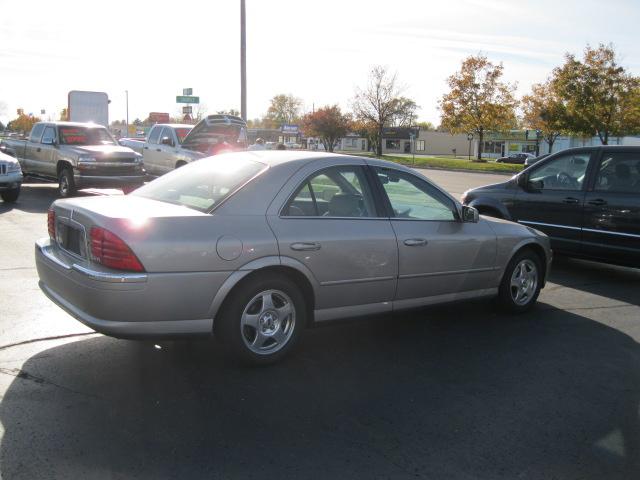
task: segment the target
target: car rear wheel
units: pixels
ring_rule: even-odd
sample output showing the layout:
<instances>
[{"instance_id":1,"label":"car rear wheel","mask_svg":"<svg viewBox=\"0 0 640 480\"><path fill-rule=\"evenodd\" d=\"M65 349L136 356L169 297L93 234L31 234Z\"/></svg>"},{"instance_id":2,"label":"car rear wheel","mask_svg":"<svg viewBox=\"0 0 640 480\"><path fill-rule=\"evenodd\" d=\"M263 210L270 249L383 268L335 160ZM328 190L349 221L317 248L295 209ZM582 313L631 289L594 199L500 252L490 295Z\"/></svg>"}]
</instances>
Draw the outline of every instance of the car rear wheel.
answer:
<instances>
[{"instance_id":1,"label":"car rear wheel","mask_svg":"<svg viewBox=\"0 0 640 480\"><path fill-rule=\"evenodd\" d=\"M536 253L530 250L523 250L514 256L506 268L499 290L499 303L506 310L513 313L521 313L527 311L535 304L540 292L542 280L542 271L540 258Z\"/></svg>"},{"instance_id":2,"label":"car rear wheel","mask_svg":"<svg viewBox=\"0 0 640 480\"><path fill-rule=\"evenodd\" d=\"M246 363L257 365L274 363L287 354L297 342L306 323L306 307L304 297L298 287L286 277L270 274L256 276L241 284L226 301L220 316L216 321L215 333L236 358Z\"/></svg>"},{"instance_id":3,"label":"car rear wheel","mask_svg":"<svg viewBox=\"0 0 640 480\"><path fill-rule=\"evenodd\" d=\"M19 196L20 191L20 187L18 185L18 187L0 192L0 196L4 202L11 203L16 202Z\"/></svg>"},{"instance_id":4,"label":"car rear wheel","mask_svg":"<svg viewBox=\"0 0 640 480\"><path fill-rule=\"evenodd\" d=\"M76 188L73 175L72 169L68 167L64 167L59 173L58 182L58 190L59 196L63 198L67 198L73 196L76 192Z\"/></svg>"}]
</instances>

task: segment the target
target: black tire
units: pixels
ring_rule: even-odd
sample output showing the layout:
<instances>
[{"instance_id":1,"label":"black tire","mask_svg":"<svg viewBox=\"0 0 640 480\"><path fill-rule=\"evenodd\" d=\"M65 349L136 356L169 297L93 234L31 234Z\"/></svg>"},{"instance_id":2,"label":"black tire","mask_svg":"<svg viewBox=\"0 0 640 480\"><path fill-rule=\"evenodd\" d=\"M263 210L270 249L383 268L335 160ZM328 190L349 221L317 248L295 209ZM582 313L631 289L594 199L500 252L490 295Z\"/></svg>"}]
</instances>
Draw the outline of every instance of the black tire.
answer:
<instances>
[{"instance_id":1,"label":"black tire","mask_svg":"<svg viewBox=\"0 0 640 480\"><path fill-rule=\"evenodd\" d=\"M4 202L11 203L12 203L16 202L19 196L20 192L20 186L18 186L18 187L0 192L0 196Z\"/></svg>"},{"instance_id":2,"label":"black tire","mask_svg":"<svg viewBox=\"0 0 640 480\"><path fill-rule=\"evenodd\" d=\"M120 187L124 195L127 195L144 185L142 184L138 185L132 185Z\"/></svg>"},{"instance_id":3,"label":"black tire","mask_svg":"<svg viewBox=\"0 0 640 480\"><path fill-rule=\"evenodd\" d=\"M499 289L498 302L501 308L506 311L512 313L522 313L532 308L536 302L539 295L542 283L542 263L540 258L533 250L525 249L517 253L511 260L505 270ZM534 280L531 270L535 269L535 280ZM515 271L520 268L520 275ZM534 281L536 285L531 285Z\"/></svg>"},{"instance_id":4,"label":"black tire","mask_svg":"<svg viewBox=\"0 0 640 480\"><path fill-rule=\"evenodd\" d=\"M256 365L265 365L275 363L285 356L297 343L305 327L307 319L306 303L302 293L295 283L285 276L274 274L265 274L251 277L236 287L225 301L222 309L215 322L214 333L231 355L245 364ZM257 329L245 322L245 318L255 317ZM268 308L262 299L266 295L270 296L272 308ZM287 315L279 313L286 311L288 303L291 308L291 313ZM260 327L265 334L257 335ZM283 340L278 343L279 337Z\"/></svg>"},{"instance_id":5,"label":"black tire","mask_svg":"<svg viewBox=\"0 0 640 480\"><path fill-rule=\"evenodd\" d=\"M175 168L176 169L180 168L186 165L187 165L187 163L183 161L180 161L176 163Z\"/></svg>"},{"instance_id":6,"label":"black tire","mask_svg":"<svg viewBox=\"0 0 640 480\"><path fill-rule=\"evenodd\" d=\"M76 194L77 190L75 184L72 168L68 167L63 167L59 174L58 179L58 193L61 198L66 198L71 197Z\"/></svg>"}]
</instances>

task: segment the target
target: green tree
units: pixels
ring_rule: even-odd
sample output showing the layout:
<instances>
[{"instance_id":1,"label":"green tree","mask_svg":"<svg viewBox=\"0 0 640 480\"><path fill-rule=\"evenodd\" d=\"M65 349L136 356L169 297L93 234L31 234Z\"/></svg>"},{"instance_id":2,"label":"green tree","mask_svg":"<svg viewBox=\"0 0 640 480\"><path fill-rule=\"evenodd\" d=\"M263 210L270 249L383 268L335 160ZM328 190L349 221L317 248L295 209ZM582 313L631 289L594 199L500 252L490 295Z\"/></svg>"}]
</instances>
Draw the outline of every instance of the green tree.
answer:
<instances>
[{"instance_id":1,"label":"green tree","mask_svg":"<svg viewBox=\"0 0 640 480\"><path fill-rule=\"evenodd\" d=\"M434 131L437 129L436 128L432 122L426 121L419 121L415 123L415 127L416 126L420 128L420 130L427 131Z\"/></svg>"},{"instance_id":2,"label":"green tree","mask_svg":"<svg viewBox=\"0 0 640 480\"><path fill-rule=\"evenodd\" d=\"M542 138L549 144L549 152L552 152L553 145L555 141L566 129L567 117L567 112L564 104L560 98L551 81L540 84L533 84L531 93L522 97L523 121L523 126L528 129L533 130L540 131Z\"/></svg>"},{"instance_id":3,"label":"green tree","mask_svg":"<svg viewBox=\"0 0 640 480\"><path fill-rule=\"evenodd\" d=\"M401 96L400 88L397 84L397 75L389 73L384 66L375 66L370 72L368 83L364 89L357 88L352 104L354 113L359 126L370 132L370 127L375 126L375 137L369 139L375 145L378 157L382 155L382 145L383 127L406 121L407 117L413 114L417 108L416 103Z\"/></svg>"},{"instance_id":4,"label":"green tree","mask_svg":"<svg viewBox=\"0 0 640 480\"><path fill-rule=\"evenodd\" d=\"M337 104L332 106L326 106L304 116L301 121L303 130L307 136L312 136L319 137L327 151L333 152L334 146L337 140L345 136L349 131L351 124L351 119L349 115L343 114Z\"/></svg>"},{"instance_id":5,"label":"green tree","mask_svg":"<svg viewBox=\"0 0 640 480\"><path fill-rule=\"evenodd\" d=\"M300 119L300 115L302 104L302 100L292 95L280 94L272 97L265 119L271 123L271 127L278 127L284 124L296 124Z\"/></svg>"},{"instance_id":6,"label":"green tree","mask_svg":"<svg viewBox=\"0 0 640 480\"><path fill-rule=\"evenodd\" d=\"M448 77L449 92L443 96L439 103L441 114L441 126L453 133L474 133L479 141L477 160L481 162L484 133L488 131L501 131L511 129L516 123L515 109L518 103L514 97L515 86L502 82L503 68L502 64L494 65L483 55L467 57L462 63L461 70Z\"/></svg>"},{"instance_id":7,"label":"green tree","mask_svg":"<svg viewBox=\"0 0 640 480\"><path fill-rule=\"evenodd\" d=\"M598 48L586 47L583 60L576 59L573 54L566 54L564 64L554 69L552 83L567 111L566 126L570 132L587 136L597 135L605 146L610 137L638 133L640 129L640 78L627 73L623 67L618 64L614 47L600 44Z\"/></svg>"}]
</instances>

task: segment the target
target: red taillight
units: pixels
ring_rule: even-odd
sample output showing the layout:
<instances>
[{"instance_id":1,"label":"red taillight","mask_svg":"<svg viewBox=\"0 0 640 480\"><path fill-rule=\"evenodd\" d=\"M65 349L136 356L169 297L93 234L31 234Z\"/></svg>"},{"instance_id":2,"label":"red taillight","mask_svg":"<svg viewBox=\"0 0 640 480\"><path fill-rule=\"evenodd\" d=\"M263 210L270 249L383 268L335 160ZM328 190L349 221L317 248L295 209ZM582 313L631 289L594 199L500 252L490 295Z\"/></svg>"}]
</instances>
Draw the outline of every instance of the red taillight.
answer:
<instances>
[{"instance_id":1,"label":"red taillight","mask_svg":"<svg viewBox=\"0 0 640 480\"><path fill-rule=\"evenodd\" d=\"M113 233L100 227L92 227L90 234L91 242L91 252L93 260L107 267L120 270L140 272L144 272L144 268L138 259L125 242Z\"/></svg>"},{"instance_id":2,"label":"red taillight","mask_svg":"<svg viewBox=\"0 0 640 480\"><path fill-rule=\"evenodd\" d=\"M49 236L51 239L55 239L55 217L56 219L54 208L50 208L47 213L47 223Z\"/></svg>"}]
</instances>

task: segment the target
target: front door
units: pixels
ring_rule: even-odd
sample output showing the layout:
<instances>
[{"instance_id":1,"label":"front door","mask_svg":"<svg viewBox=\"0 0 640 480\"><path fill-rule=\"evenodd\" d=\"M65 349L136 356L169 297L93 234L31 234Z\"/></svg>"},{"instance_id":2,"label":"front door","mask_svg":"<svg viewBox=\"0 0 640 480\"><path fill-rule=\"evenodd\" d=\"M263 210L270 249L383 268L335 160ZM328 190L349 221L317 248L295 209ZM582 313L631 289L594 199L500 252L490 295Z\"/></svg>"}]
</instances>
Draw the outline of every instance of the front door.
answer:
<instances>
[{"instance_id":1,"label":"front door","mask_svg":"<svg viewBox=\"0 0 640 480\"><path fill-rule=\"evenodd\" d=\"M605 149L599 162L593 185L586 194L584 213L583 238L583 248L586 255L630 266L640 266L640 155L639 151L609 150Z\"/></svg>"},{"instance_id":2,"label":"front door","mask_svg":"<svg viewBox=\"0 0 640 480\"><path fill-rule=\"evenodd\" d=\"M585 179L591 155L590 150L558 156L532 168L527 176L527 187L519 187L514 199L514 205L511 211L513 219L544 232L551 238L552 249L577 253L580 249L583 207L585 196Z\"/></svg>"},{"instance_id":3,"label":"front door","mask_svg":"<svg viewBox=\"0 0 640 480\"><path fill-rule=\"evenodd\" d=\"M478 223L467 223L460 221L455 202L446 194L421 178L407 172L385 167L374 167L391 211L391 222L397 237L399 253L399 273L398 286L394 304L399 307L409 307L462 297L481 295L497 287L496 276L496 235L486 222L482 220Z\"/></svg>"},{"instance_id":4,"label":"front door","mask_svg":"<svg viewBox=\"0 0 640 480\"><path fill-rule=\"evenodd\" d=\"M303 265L311 272L319 285L315 309L338 312L341 307L358 306L356 313L390 310L396 284L398 258L396 239L388 218L380 215L362 162L350 158L344 165L318 169L317 165L309 164L286 188L292 189L292 194L282 208L269 214L268 221L277 238L281 256ZM330 313L319 315L320 319L332 317ZM351 310L345 310L341 316L349 315Z\"/></svg>"}]
</instances>

